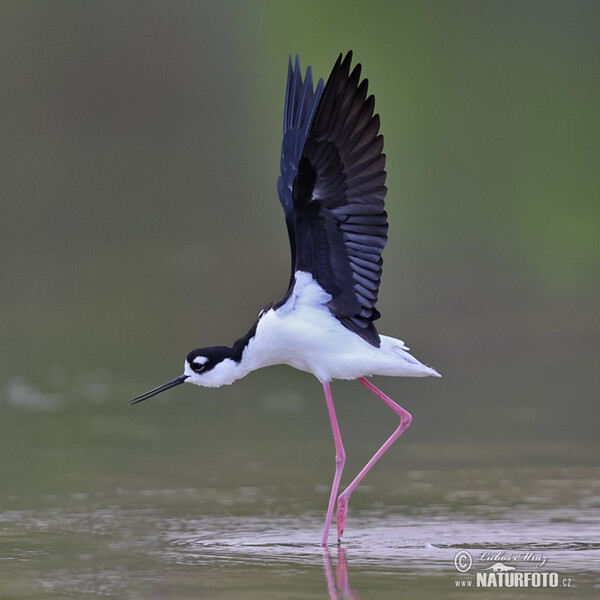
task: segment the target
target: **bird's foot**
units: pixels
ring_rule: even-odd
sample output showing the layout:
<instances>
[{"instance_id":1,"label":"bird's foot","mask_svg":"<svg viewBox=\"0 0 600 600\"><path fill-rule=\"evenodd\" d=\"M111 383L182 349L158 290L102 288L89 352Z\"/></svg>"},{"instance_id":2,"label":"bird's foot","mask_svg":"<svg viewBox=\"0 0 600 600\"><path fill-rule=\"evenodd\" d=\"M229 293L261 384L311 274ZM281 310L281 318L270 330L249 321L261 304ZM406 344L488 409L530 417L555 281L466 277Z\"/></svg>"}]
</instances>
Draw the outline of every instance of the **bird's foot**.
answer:
<instances>
[{"instance_id":1,"label":"bird's foot","mask_svg":"<svg viewBox=\"0 0 600 600\"><path fill-rule=\"evenodd\" d=\"M342 494L338 497L337 504L336 518L338 537L338 545L343 541L342 536L344 532L347 517L348 509L348 501L346 497Z\"/></svg>"}]
</instances>

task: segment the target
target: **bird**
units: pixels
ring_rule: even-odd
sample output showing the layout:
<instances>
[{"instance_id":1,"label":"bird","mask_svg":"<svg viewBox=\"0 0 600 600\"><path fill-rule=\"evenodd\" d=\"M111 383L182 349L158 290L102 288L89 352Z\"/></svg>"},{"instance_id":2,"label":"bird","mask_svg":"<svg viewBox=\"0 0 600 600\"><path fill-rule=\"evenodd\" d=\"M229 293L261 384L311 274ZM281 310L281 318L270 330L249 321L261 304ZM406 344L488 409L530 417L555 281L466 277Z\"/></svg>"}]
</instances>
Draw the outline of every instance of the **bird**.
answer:
<instances>
[{"instance_id":1,"label":"bird","mask_svg":"<svg viewBox=\"0 0 600 600\"><path fill-rule=\"evenodd\" d=\"M439 377L439 373L412 356L402 340L378 334L374 322L381 316L376 307L382 272L382 253L388 238L388 221L384 205L386 172L379 115L374 113L375 99L368 92L368 80L361 77L361 63L351 69L352 55L350 51L339 56L326 83L321 78L313 88L312 68L308 66L303 79L299 57L289 59L283 121L283 138L277 191L285 217L291 252L291 274L287 290L281 299L266 305L249 331L231 345L196 348L186 355L183 374L129 401L136 404L183 383L213 388L230 384L255 370L272 365L285 364L315 376L322 385L335 446L335 469L321 543L326 548L335 507L336 511L337 543L341 543L347 520L349 497L366 474L413 421L410 413L377 388L368 378L372 376ZM400 424L342 493L338 493L346 456L329 384L336 379L358 381L399 416Z\"/></svg>"}]
</instances>

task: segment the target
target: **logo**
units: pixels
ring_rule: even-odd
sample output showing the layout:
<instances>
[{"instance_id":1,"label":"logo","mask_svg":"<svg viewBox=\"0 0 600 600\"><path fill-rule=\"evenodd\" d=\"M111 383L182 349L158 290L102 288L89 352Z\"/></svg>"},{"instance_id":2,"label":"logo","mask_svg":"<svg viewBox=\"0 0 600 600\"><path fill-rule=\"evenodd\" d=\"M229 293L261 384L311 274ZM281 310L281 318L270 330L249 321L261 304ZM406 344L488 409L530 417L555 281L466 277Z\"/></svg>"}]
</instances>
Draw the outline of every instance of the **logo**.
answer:
<instances>
[{"instance_id":1,"label":"logo","mask_svg":"<svg viewBox=\"0 0 600 600\"><path fill-rule=\"evenodd\" d=\"M561 577L557 572L542 570L548 559L545 555L533 552L482 551L475 555L465 550L459 550L454 557L454 566L457 572L466 577L455 579L455 587L502 588L547 588L572 587L572 579L568 577Z\"/></svg>"},{"instance_id":2,"label":"logo","mask_svg":"<svg viewBox=\"0 0 600 600\"><path fill-rule=\"evenodd\" d=\"M463 573L467 572L471 569L473 562L472 558L469 552L463 550L457 553L454 558L454 563L455 567L458 572Z\"/></svg>"}]
</instances>

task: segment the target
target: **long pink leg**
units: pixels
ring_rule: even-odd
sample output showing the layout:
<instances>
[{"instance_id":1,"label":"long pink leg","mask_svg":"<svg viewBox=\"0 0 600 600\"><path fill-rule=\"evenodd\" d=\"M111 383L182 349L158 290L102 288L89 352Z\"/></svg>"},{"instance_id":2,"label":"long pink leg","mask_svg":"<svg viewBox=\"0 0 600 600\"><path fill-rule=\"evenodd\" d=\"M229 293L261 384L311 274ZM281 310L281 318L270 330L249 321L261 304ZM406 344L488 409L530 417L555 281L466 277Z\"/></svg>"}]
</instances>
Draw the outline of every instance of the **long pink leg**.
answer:
<instances>
[{"instance_id":1,"label":"long pink leg","mask_svg":"<svg viewBox=\"0 0 600 600\"><path fill-rule=\"evenodd\" d=\"M338 542L340 541L345 528L348 508L348 503L350 496L354 490L373 466L383 455L396 440L408 427L412 420L412 416L408 412L393 401L370 382L364 378L360 378L357 380L365 386L400 416L401 421L399 426L388 439L374 455L350 484L340 495L337 502L337 508L336 517L338 533Z\"/></svg>"},{"instance_id":2,"label":"long pink leg","mask_svg":"<svg viewBox=\"0 0 600 600\"><path fill-rule=\"evenodd\" d=\"M336 468L330 496L323 535L321 545L326 547L328 539L330 524L332 519L334 507L341 477L346 457L332 399L329 382L325 382L323 385L327 407L330 419L334 440L336 454L335 457Z\"/></svg>"}]
</instances>

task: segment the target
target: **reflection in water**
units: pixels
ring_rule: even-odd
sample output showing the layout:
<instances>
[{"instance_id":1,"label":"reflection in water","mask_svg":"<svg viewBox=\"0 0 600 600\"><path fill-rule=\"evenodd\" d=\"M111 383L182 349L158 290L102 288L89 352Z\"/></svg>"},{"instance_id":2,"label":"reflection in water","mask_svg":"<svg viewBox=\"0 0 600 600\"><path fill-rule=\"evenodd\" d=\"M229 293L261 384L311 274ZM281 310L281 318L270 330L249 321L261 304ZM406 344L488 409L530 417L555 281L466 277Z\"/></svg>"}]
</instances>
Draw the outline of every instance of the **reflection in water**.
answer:
<instances>
[{"instance_id":1,"label":"reflection in water","mask_svg":"<svg viewBox=\"0 0 600 600\"><path fill-rule=\"evenodd\" d=\"M348 578L348 566L346 552L345 548L339 546L337 552L336 577L334 581L331 554L328 547L322 548L323 555L325 574L327 582L328 592L331 600L339 600L338 592L341 592L341 598L345 600L359 600L358 595L350 588Z\"/></svg>"},{"instance_id":2,"label":"reflection in water","mask_svg":"<svg viewBox=\"0 0 600 600\"><path fill-rule=\"evenodd\" d=\"M532 552L547 557L546 565L584 590L596 586L600 551L596 533L599 525L600 471L592 467L562 479L549 470L527 470L520 485L511 471L494 472L493 482L478 482L475 471L451 473L460 495L453 504L448 501L449 485L445 481L428 489L428 499L438 494L439 502L399 513L377 507L353 511L352 530L343 547L321 548L319 543L322 524L320 511L309 511L298 505L283 516L265 508L264 497L250 489L173 489L117 490L115 494L88 492L34 496L0 496L0 567L11 567L11 599L40 598L40 589L57 597L102 597L111 596L126 600L169 597L175 600L215 596L215 590L230 600L251 600L269 597L285 583L288 597L345 600L357 600L367 590L371 599L413 595L420 586L434 591L437 598L454 597L456 572L453 560L458 550L470 551L479 570L489 566L480 560L481 552ZM407 489L419 489L429 474L412 473ZM279 499L285 494L275 489L272 496ZM502 482L512 481L514 488Z\"/></svg>"}]
</instances>

